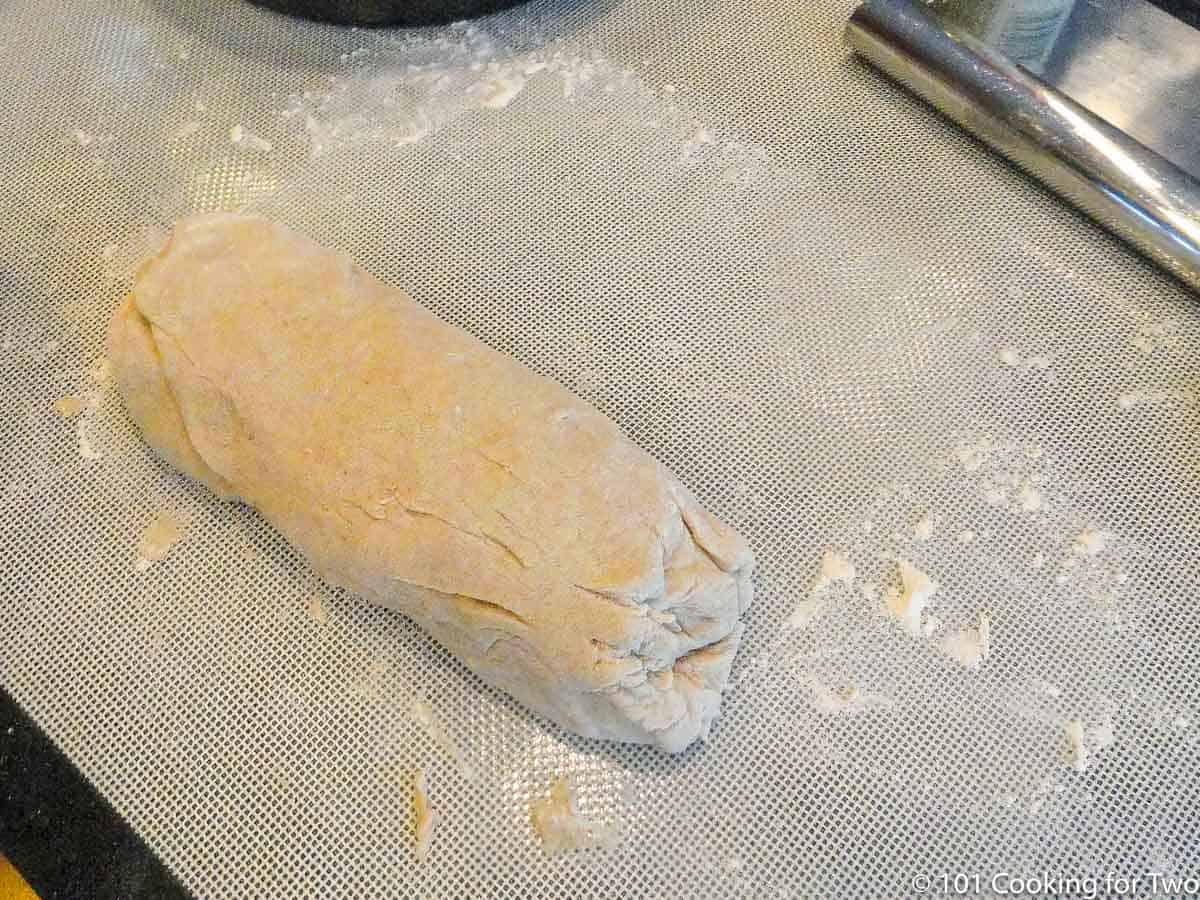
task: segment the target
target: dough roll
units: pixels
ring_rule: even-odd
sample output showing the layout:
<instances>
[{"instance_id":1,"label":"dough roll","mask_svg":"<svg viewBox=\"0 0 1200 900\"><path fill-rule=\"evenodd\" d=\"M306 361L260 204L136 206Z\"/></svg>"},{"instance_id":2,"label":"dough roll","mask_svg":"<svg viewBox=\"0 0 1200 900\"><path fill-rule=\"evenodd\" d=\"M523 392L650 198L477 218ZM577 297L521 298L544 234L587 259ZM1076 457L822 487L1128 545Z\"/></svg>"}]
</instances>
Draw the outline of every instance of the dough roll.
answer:
<instances>
[{"instance_id":1,"label":"dough roll","mask_svg":"<svg viewBox=\"0 0 1200 900\"><path fill-rule=\"evenodd\" d=\"M411 617L483 679L564 728L588 737L652 744L676 753L707 733L717 713L752 594L752 556L742 538L704 511L670 472L626 439L613 422L570 392L442 320L338 254L262 217L222 214L183 220L157 256L146 263L111 323L108 348L125 406L159 456L222 496L251 504L302 552L325 580Z\"/></svg>"}]
</instances>

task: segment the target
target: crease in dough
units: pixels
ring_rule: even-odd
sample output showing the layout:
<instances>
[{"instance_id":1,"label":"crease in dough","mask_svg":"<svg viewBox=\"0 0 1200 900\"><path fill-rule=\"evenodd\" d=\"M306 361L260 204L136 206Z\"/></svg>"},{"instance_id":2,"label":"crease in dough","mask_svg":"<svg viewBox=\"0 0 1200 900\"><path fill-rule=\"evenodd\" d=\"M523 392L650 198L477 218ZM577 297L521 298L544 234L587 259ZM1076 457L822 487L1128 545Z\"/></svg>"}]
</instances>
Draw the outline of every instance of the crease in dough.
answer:
<instances>
[{"instance_id":1,"label":"crease in dough","mask_svg":"<svg viewBox=\"0 0 1200 900\"><path fill-rule=\"evenodd\" d=\"M215 213L182 221L157 256L146 262L110 326L108 355L127 410L161 458L224 497L250 503L305 555L319 574L372 603L403 611L485 680L563 727L583 736L654 745L677 753L708 734L717 714L752 596L753 556L739 535L707 513L668 470L629 441L615 424L581 399L437 317L337 254L267 219Z\"/></svg>"}]
</instances>

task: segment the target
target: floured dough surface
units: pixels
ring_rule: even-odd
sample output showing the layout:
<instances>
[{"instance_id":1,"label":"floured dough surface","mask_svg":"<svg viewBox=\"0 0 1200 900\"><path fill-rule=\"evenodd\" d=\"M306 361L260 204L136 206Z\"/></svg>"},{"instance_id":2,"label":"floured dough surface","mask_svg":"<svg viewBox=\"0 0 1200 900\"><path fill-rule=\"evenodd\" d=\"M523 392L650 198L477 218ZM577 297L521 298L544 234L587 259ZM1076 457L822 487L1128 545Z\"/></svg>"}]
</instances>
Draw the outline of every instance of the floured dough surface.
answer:
<instances>
[{"instance_id":1,"label":"floured dough surface","mask_svg":"<svg viewBox=\"0 0 1200 900\"><path fill-rule=\"evenodd\" d=\"M220 494L252 504L307 556L322 576L370 601L406 612L485 679L564 727L586 736L653 744L675 753L709 732L743 628L738 619L750 604L752 556L741 538L704 510L670 472L626 439L615 424L582 400L473 338L357 268L349 259L262 218L222 214L187 219L141 271L131 295L113 317L108 352L126 407L160 456Z\"/></svg>"}]
</instances>

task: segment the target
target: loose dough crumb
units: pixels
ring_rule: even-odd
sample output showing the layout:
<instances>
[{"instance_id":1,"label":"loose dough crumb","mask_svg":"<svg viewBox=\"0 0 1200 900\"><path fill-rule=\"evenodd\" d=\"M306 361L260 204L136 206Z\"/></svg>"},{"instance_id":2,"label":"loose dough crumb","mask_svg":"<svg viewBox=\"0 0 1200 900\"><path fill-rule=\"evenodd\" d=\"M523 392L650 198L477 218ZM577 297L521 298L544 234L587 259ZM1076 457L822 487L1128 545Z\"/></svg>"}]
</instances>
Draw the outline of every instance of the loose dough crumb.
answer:
<instances>
[{"instance_id":1,"label":"loose dough crumb","mask_svg":"<svg viewBox=\"0 0 1200 900\"><path fill-rule=\"evenodd\" d=\"M548 796L531 804L530 817L535 832L539 835L543 849L550 854L612 843L613 835L609 829L598 826L580 814L577 808L574 795L566 779L561 777L552 784Z\"/></svg>"},{"instance_id":2,"label":"loose dough crumb","mask_svg":"<svg viewBox=\"0 0 1200 900\"><path fill-rule=\"evenodd\" d=\"M190 120L182 123L173 131L172 138L180 140L185 139L194 135L203 127L203 123L197 120Z\"/></svg>"},{"instance_id":3,"label":"loose dough crumb","mask_svg":"<svg viewBox=\"0 0 1200 900\"><path fill-rule=\"evenodd\" d=\"M902 590L891 589L885 598L885 605L889 614L903 624L909 632L915 635L921 633L921 614L937 590L937 585L927 575L904 560L898 560L899 572L902 586Z\"/></svg>"},{"instance_id":4,"label":"loose dough crumb","mask_svg":"<svg viewBox=\"0 0 1200 900\"><path fill-rule=\"evenodd\" d=\"M1016 366L1020 361L1019 355L1014 349L1006 348L999 351L999 358L1002 363L1008 366Z\"/></svg>"},{"instance_id":5,"label":"loose dough crumb","mask_svg":"<svg viewBox=\"0 0 1200 900\"><path fill-rule=\"evenodd\" d=\"M413 781L413 803L415 852L418 862L423 862L428 858L434 831L439 816L429 803L427 783L423 770L417 769Z\"/></svg>"},{"instance_id":6,"label":"loose dough crumb","mask_svg":"<svg viewBox=\"0 0 1200 900\"><path fill-rule=\"evenodd\" d=\"M82 401L78 397L71 395L67 395L57 400L54 404L55 411L61 416L65 418L72 418L78 415L82 411L83 407Z\"/></svg>"},{"instance_id":7,"label":"loose dough crumb","mask_svg":"<svg viewBox=\"0 0 1200 900\"><path fill-rule=\"evenodd\" d=\"M306 605L306 611L309 617L315 622L323 626L327 624L329 620L327 612L319 595L314 594L308 601Z\"/></svg>"},{"instance_id":8,"label":"loose dough crumb","mask_svg":"<svg viewBox=\"0 0 1200 900\"><path fill-rule=\"evenodd\" d=\"M957 534L957 541L961 544L968 544L974 542L977 536L973 530L969 529L965 529Z\"/></svg>"},{"instance_id":9,"label":"loose dough crumb","mask_svg":"<svg viewBox=\"0 0 1200 900\"><path fill-rule=\"evenodd\" d=\"M1078 720L1071 720L1065 724L1066 733L1071 746L1072 766L1078 772L1084 772L1088 764L1088 750L1084 740L1084 731L1082 723Z\"/></svg>"},{"instance_id":10,"label":"loose dough crumb","mask_svg":"<svg viewBox=\"0 0 1200 900\"><path fill-rule=\"evenodd\" d=\"M159 512L142 534L138 550L138 558L135 564L138 571L145 571L155 562L163 559L182 538L180 523L167 512Z\"/></svg>"},{"instance_id":11,"label":"loose dough crumb","mask_svg":"<svg viewBox=\"0 0 1200 900\"><path fill-rule=\"evenodd\" d=\"M990 652L990 618L985 614L981 614L978 628L961 629L946 637L944 644L946 652L954 659L969 669L977 670L983 661L987 659Z\"/></svg>"}]
</instances>

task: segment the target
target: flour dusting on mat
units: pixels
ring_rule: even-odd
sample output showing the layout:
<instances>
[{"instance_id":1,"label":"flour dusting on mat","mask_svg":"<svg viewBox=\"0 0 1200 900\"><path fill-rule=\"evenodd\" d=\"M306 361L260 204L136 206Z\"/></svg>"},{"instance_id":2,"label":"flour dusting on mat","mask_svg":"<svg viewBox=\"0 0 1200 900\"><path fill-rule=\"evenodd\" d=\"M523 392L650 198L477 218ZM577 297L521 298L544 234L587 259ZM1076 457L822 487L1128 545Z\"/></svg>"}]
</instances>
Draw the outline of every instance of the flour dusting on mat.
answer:
<instances>
[{"instance_id":1,"label":"flour dusting on mat","mask_svg":"<svg viewBox=\"0 0 1200 900\"><path fill-rule=\"evenodd\" d=\"M891 699L879 693L862 690L858 685L848 684L835 687L823 683L815 678L810 678L807 683L817 710L826 715L836 715L843 714L854 715L877 709L890 709L894 705Z\"/></svg>"},{"instance_id":2,"label":"flour dusting on mat","mask_svg":"<svg viewBox=\"0 0 1200 900\"><path fill-rule=\"evenodd\" d=\"M812 592L816 594L824 591L836 584L849 584L855 577L856 571L848 556L844 552L833 549L827 549L823 554L819 571L813 583Z\"/></svg>"},{"instance_id":3,"label":"flour dusting on mat","mask_svg":"<svg viewBox=\"0 0 1200 900\"><path fill-rule=\"evenodd\" d=\"M617 835L615 829L602 826L581 814L577 806L574 792L566 777L559 777L551 786L547 795L534 801L530 808L530 820L543 848L549 855L571 850L614 845Z\"/></svg>"},{"instance_id":4,"label":"flour dusting on mat","mask_svg":"<svg viewBox=\"0 0 1200 900\"><path fill-rule=\"evenodd\" d=\"M945 649L949 656L967 668L975 671L988 658L991 649L990 632L990 618L985 614L981 614L977 627L960 629L947 636L944 642Z\"/></svg>"},{"instance_id":5,"label":"flour dusting on mat","mask_svg":"<svg viewBox=\"0 0 1200 900\"><path fill-rule=\"evenodd\" d=\"M456 741L451 737L441 720L427 701L417 698L412 701L409 708L410 716L420 724L433 742L455 762L462 777L473 784L478 778L477 770L468 760Z\"/></svg>"}]
</instances>

